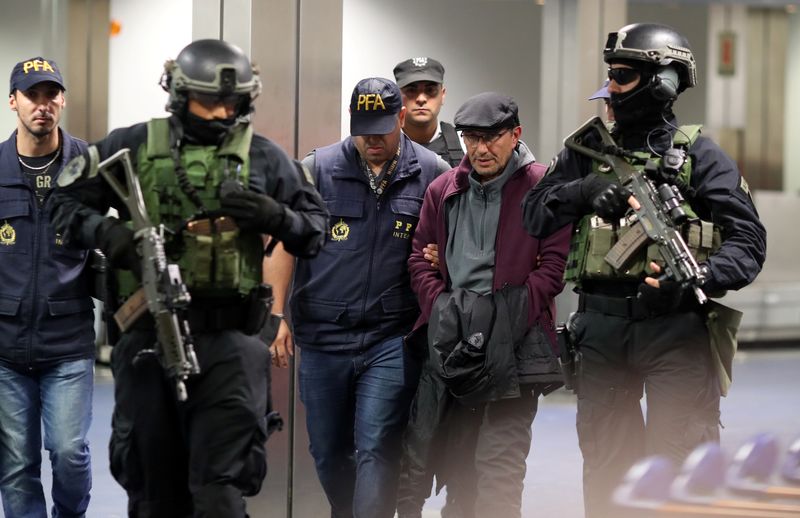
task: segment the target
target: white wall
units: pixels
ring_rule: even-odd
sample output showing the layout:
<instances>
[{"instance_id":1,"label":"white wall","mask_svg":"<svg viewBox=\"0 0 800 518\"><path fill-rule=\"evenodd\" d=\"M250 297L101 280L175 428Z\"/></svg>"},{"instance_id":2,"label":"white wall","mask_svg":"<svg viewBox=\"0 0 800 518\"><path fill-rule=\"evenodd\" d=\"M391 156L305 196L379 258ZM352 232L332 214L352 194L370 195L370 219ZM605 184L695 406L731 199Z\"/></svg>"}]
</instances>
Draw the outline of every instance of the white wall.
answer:
<instances>
[{"instance_id":1,"label":"white wall","mask_svg":"<svg viewBox=\"0 0 800 518\"><path fill-rule=\"evenodd\" d=\"M800 192L800 153L797 148L800 141L800 97L798 93L800 89L800 13L796 12L789 17L789 52L787 52L785 112L784 123L784 150L783 187L786 192L795 193Z\"/></svg>"},{"instance_id":2,"label":"white wall","mask_svg":"<svg viewBox=\"0 0 800 518\"><path fill-rule=\"evenodd\" d=\"M122 28L119 35L111 38L109 49L109 112L108 127L109 131L154 117L166 115L165 108L167 95L158 84L166 59L175 57L182 48L192 41L192 0L138 0L134 2L127 0L111 0L110 10L111 18L120 22Z\"/></svg>"},{"instance_id":3,"label":"white wall","mask_svg":"<svg viewBox=\"0 0 800 518\"><path fill-rule=\"evenodd\" d=\"M538 101L541 7L529 0L389 0L343 0L342 135L349 135L349 99L354 86L361 78L377 76L393 79L392 69L397 63L410 57L429 56L441 61L445 68L444 81L448 94L439 119L451 121L458 107L468 98L483 91L494 90L514 97L520 108L520 116L523 127L523 139L533 145L538 106ZM546 161L550 157L538 157Z\"/></svg>"}]
</instances>

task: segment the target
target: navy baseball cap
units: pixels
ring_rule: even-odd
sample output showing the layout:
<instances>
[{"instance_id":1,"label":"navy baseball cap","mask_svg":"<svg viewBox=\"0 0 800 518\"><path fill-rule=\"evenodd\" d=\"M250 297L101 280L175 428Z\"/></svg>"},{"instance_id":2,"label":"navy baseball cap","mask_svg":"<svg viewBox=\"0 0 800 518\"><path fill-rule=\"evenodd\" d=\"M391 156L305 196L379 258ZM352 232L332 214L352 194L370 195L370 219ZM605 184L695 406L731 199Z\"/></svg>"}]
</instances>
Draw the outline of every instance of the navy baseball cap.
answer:
<instances>
[{"instance_id":1,"label":"navy baseball cap","mask_svg":"<svg viewBox=\"0 0 800 518\"><path fill-rule=\"evenodd\" d=\"M459 131L468 129L485 130L501 129L519 126L518 106L514 99L506 95L495 92L484 92L468 99L457 111L454 118L455 129Z\"/></svg>"},{"instance_id":2,"label":"navy baseball cap","mask_svg":"<svg viewBox=\"0 0 800 518\"><path fill-rule=\"evenodd\" d=\"M397 122L397 116L403 105L399 88L393 81L378 77L373 77L360 80L352 92L350 104L350 132L351 136L376 135L385 135L390 133L395 129Z\"/></svg>"},{"instance_id":3,"label":"navy baseball cap","mask_svg":"<svg viewBox=\"0 0 800 518\"><path fill-rule=\"evenodd\" d=\"M24 91L28 90L36 84L47 81L56 83L60 87L62 91L65 91L64 82L61 74L55 61L46 59L40 56L17 63L12 70L10 78L10 94L17 90Z\"/></svg>"},{"instance_id":4,"label":"navy baseball cap","mask_svg":"<svg viewBox=\"0 0 800 518\"><path fill-rule=\"evenodd\" d=\"M603 99L610 99L610 94L608 90L609 81L607 80L603 83L602 87L589 97L588 100Z\"/></svg>"},{"instance_id":5,"label":"navy baseball cap","mask_svg":"<svg viewBox=\"0 0 800 518\"><path fill-rule=\"evenodd\" d=\"M418 57L408 59L396 65L393 70L394 75L399 88L403 88L412 83L420 81L428 81L441 84L443 83L444 69L443 65L438 61L432 58L426 57Z\"/></svg>"}]
</instances>

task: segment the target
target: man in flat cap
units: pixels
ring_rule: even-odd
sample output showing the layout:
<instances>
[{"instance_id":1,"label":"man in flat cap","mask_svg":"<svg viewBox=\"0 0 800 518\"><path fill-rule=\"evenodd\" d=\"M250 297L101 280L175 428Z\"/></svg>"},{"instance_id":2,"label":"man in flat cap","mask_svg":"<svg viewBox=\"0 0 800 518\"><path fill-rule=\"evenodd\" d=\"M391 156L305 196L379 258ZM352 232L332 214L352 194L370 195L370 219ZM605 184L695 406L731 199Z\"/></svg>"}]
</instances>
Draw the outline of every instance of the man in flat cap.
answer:
<instances>
[{"instance_id":1,"label":"man in flat cap","mask_svg":"<svg viewBox=\"0 0 800 518\"><path fill-rule=\"evenodd\" d=\"M466 145L468 159L435 180L426 193L409 263L412 287L417 294L422 312L407 342L427 342L429 355L413 405L415 411L408 429L398 510L402 518L417 516L430 490L430 472L435 470L439 485L448 484L448 516L492 516L508 518L521 517L521 496L538 397L561 386L554 336L554 298L563 288L562 278L568 247L569 227L541 241L528 235L522 225L521 202L525 193L543 177L546 167L536 162L530 149L522 141L517 104L507 96L490 91L468 99L455 115L455 123ZM429 242L439 244L439 268L433 269L423 250Z\"/></svg>"},{"instance_id":2,"label":"man in flat cap","mask_svg":"<svg viewBox=\"0 0 800 518\"><path fill-rule=\"evenodd\" d=\"M85 275L89 273L89 251L64 247L62 236L51 229L51 216L55 205L51 191L65 164L85 151L87 145L58 126L66 104L64 81L56 63L44 57L33 57L16 64L11 73L9 107L17 114L17 128L5 142L0 143L0 249L0 282L3 292L0 314L0 486L5 517L47 516L48 512L40 476L42 436L52 464L52 516L84 516L90 499L91 473L89 444L86 437L91 421L95 344L93 304Z\"/></svg>"},{"instance_id":3,"label":"man in flat cap","mask_svg":"<svg viewBox=\"0 0 800 518\"><path fill-rule=\"evenodd\" d=\"M300 398L305 406L311 453L334 517L391 518L394 514L402 435L419 376L419 362L402 343L420 311L410 286L407 261L425 190L436 175L449 168L434 153L413 142L400 131L406 115L398 86L388 79L372 77L360 80L353 90L349 107L351 135L342 141L313 151L303 160L330 212L330 227L325 245L317 258L297 261L291 305L295 340L302 351L299 369Z\"/></svg>"},{"instance_id":4,"label":"man in flat cap","mask_svg":"<svg viewBox=\"0 0 800 518\"><path fill-rule=\"evenodd\" d=\"M393 72L398 85L403 95L403 101L407 111L403 129L404 133L414 141L433 151L454 168L459 164L464 155L464 151L457 133L451 124L437 119L445 99L446 89L443 83L444 67L439 61L429 57L414 57L398 63L394 68Z\"/></svg>"}]
</instances>

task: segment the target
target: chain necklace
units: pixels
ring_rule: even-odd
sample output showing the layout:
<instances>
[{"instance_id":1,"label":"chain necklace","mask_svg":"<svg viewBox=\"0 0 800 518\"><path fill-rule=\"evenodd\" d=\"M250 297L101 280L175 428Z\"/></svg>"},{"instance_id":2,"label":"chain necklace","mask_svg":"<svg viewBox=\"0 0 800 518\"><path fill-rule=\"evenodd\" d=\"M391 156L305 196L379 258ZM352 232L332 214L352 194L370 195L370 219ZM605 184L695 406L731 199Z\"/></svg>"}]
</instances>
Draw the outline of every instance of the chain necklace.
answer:
<instances>
[{"instance_id":1,"label":"chain necklace","mask_svg":"<svg viewBox=\"0 0 800 518\"><path fill-rule=\"evenodd\" d=\"M59 157L61 152L61 148L59 147L56 153L52 159L44 165L36 167L31 166L25 163L18 154L18 160L21 165L28 169L35 171L40 171L44 170L46 172L49 168Z\"/></svg>"},{"instance_id":2,"label":"chain necklace","mask_svg":"<svg viewBox=\"0 0 800 518\"><path fill-rule=\"evenodd\" d=\"M363 158L361 158L370 187L377 196L380 196L385 190L398 164L401 146L399 146L394 156L392 161L387 169L384 173L380 185L376 185L375 176L372 172L368 162Z\"/></svg>"}]
</instances>

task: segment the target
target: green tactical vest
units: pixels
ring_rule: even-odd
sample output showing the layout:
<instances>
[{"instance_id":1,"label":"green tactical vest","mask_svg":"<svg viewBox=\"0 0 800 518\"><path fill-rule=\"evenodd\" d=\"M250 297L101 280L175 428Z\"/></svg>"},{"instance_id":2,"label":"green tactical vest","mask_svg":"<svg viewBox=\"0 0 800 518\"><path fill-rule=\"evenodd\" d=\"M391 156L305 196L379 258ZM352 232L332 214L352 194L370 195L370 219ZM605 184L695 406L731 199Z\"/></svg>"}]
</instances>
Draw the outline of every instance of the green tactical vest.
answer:
<instances>
[{"instance_id":1,"label":"green tactical vest","mask_svg":"<svg viewBox=\"0 0 800 518\"><path fill-rule=\"evenodd\" d=\"M165 248L169 262L179 264L183 281L195 297L223 297L248 294L262 279L263 243L259 233L243 232L232 224L225 230L210 231L210 225L205 225L205 232L196 231L201 225L190 231L184 224L200 211L180 187L172 156L170 130L167 118L149 120L147 143L138 149L137 168L146 209L152 223L156 226L163 223L169 231L165 233ZM247 186L249 179L249 152L253 131L251 125L241 125L219 146L183 145L180 151L180 159L191 185L196 189L205 209L213 211L219 208L219 187L223 180L231 175ZM137 290L141 283L128 271L119 271L118 276L119 297L124 299Z\"/></svg>"},{"instance_id":2,"label":"green tactical vest","mask_svg":"<svg viewBox=\"0 0 800 518\"><path fill-rule=\"evenodd\" d=\"M652 273L649 267L651 260L663 267L664 263L655 242L645 246L627 263L624 271L616 270L605 260L605 256L618 240L630 230L630 220L624 220L615 230L612 224L593 214L583 217L574 230L564 276L565 281L575 283L578 287L584 280L604 280L637 281ZM682 234L697 261L702 262L721 246L721 233L711 222L701 221L685 200L682 207L690 219L682 227ZM678 175L678 179L689 185L692 169L692 159L688 154L688 150L700 134L701 125L681 126L674 136L674 145L687 150L687 158ZM642 171L646 162L653 159L659 166L661 159L646 152L636 152L631 160L637 170ZM600 162L593 160L593 172L612 181L619 181L616 173Z\"/></svg>"}]
</instances>

